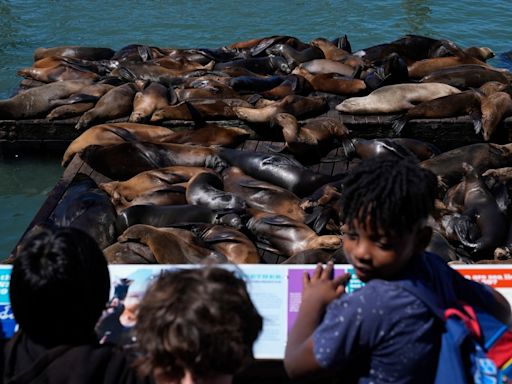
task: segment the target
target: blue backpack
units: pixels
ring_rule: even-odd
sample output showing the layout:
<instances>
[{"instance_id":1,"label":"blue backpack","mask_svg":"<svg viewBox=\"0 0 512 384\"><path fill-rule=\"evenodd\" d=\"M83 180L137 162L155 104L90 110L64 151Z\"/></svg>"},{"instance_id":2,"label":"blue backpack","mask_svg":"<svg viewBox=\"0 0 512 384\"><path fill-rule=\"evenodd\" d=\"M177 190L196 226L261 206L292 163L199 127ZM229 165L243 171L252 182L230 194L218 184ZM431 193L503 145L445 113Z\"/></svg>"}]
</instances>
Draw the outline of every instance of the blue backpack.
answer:
<instances>
[{"instance_id":1,"label":"blue backpack","mask_svg":"<svg viewBox=\"0 0 512 384\"><path fill-rule=\"evenodd\" d=\"M473 306L462 303L456 307L443 307L432 289L420 280L404 280L401 285L419 299L444 323L444 328L435 382L437 384L445 384L474 383L478 384L497 383L512 383L512 333L505 324L498 320L489 313Z\"/></svg>"}]
</instances>

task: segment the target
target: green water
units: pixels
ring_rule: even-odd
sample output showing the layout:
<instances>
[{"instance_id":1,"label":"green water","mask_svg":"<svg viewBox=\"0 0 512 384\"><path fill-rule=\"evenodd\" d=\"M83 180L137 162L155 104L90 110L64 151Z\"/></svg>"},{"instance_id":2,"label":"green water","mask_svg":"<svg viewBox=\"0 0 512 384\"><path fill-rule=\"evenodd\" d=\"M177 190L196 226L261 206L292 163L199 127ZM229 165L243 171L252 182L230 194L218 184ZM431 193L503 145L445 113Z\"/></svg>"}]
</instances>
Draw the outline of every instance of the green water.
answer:
<instances>
[{"instance_id":1,"label":"green water","mask_svg":"<svg viewBox=\"0 0 512 384\"><path fill-rule=\"evenodd\" d=\"M511 1L459 1L455 2L410 0L390 1L241 1L144 1L39 1L27 0L23 1L0 1L0 98L8 98L21 80L16 75L16 70L32 64L32 54L37 47L48 47L64 45L101 46L117 50L128 44L138 43L166 47L189 48L199 47L214 48L242 40L273 35L292 35L306 42L317 37L333 38L347 34L354 50L396 39L406 33L412 33L450 39L462 46L489 46L498 56L489 63L501 67L512 67L501 55L512 50L512 35L509 25L512 18ZM59 164L59 154L44 158L28 153L0 156L0 259L9 253L63 172Z\"/></svg>"}]
</instances>

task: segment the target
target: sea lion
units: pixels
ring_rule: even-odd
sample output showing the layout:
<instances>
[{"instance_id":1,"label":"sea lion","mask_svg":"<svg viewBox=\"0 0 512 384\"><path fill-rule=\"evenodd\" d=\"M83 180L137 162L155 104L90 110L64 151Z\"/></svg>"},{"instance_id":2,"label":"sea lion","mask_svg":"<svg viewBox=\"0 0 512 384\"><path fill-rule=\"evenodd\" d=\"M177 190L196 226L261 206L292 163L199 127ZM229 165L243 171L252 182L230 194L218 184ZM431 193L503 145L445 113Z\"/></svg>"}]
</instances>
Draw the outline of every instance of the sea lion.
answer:
<instances>
[{"instance_id":1,"label":"sea lion","mask_svg":"<svg viewBox=\"0 0 512 384\"><path fill-rule=\"evenodd\" d=\"M304 117L310 115L317 115L325 111L328 106L324 97L307 97L296 95L290 95L279 101L277 101L265 107L261 108L233 107L233 110L238 118L245 121L261 123L270 121L277 113L289 113L297 117Z\"/></svg>"},{"instance_id":2,"label":"sea lion","mask_svg":"<svg viewBox=\"0 0 512 384\"><path fill-rule=\"evenodd\" d=\"M221 148L218 153L219 157L230 164L239 168L248 175L261 180L269 182L282 187L294 193L299 197L301 197L309 194L323 184L341 177L340 175L332 176L313 172L305 167L297 161L291 159L285 155L276 153L270 154L253 151L244 151L227 148Z\"/></svg>"},{"instance_id":3,"label":"sea lion","mask_svg":"<svg viewBox=\"0 0 512 384\"><path fill-rule=\"evenodd\" d=\"M310 61L302 63L298 67L306 70L312 74L329 73L334 73L348 77L352 77L354 73L354 68L347 64L342 63L338 61L325 59L315 59Z\"/></svg>"},{"instance_id":4,"label":"sea lion","mask_svg":"<svg viewBox=\"0 0 512 384\"><path fill-rule=\"evenodd\" d=\"M278 56L267 56L265 57L256 57L244 59L239 59L227 62L217 63L214 65L213 70L218 71L223 71L228 68L237 67L241 67L258 74L271 75L277 73L287 74L291 72L291 69L285 58Z\"/></svg>"},{"instance_id":5,"label":"sea lion","mask_svg":"<svg viewBox=\"0 0 512 384\"><path fill-rule=\"evenodd\" d=\"M22 77L29 78L46 83L68 80L72 80L89 79L94 81L99 79L100 75L92 71L84 69L64 63L53 67L33 67L23 68L17 71L16 74Z\"/></svg>"},{"instance_id":6,"label":"sea lion","mask_svg":"<svg viewBox=\"0 0 512 384\"><path fill-rule=\"evenodd\" d=\"M482 123L481 125L483 137L485 141L489 141L501 121L505 118L512 115L512 99L509 93L503 92L497 92L483 98L481 103Z\"/></svg>"},{"instance_id":7,"label":"sea lion","mask_svg":"<svg viewBox=\"0 0 512 384\"><path fill-rule=\"evenodd\" d=\"M50 101L53 106L60 106L72 104L77 103L88 102L92 102L96 103L97 100L106 93L116 87L110 84L104 83L96 83L83 87L79 93L72 94L68 98L62 99L55 99Z\"/></svg>"},{"instance_id":8,"label":"sea lion","mask_svg":"<svg viewBox=\"0 0 512 384\"><path fill-rule=\"evenodd\" d=\"M283 76L271 75L273 76L240 76L232 77L229 82L230 87L237 92L244 93L256 93L269 90L279 85L286 80L287 77Z\"/></svg>"},{"instance_id":9,"label":"sea lion","mask_svg":"<svg viewBox=\"0 0 512 384\"><path fill-rule=\"evenodd\" d=\"M420 79L420 83L444 83L460 89L477 88L490 81L497 81L506 84L510 84L506 72L494 69L490 67L486 66L471 64L466 64L447 68L436 71Z\"/></svg>"},{"instance_id":10,"label":"sea lion","mask_svg":"<svg viewBox=\"0 0 512 384\"><path fill-rule=\"evenodd\" d=\"M4 100L0 100L0 119L7 120L11 119L18 120L45 116L53 107L52 100L66 98L72 94L78 92L86 86L91 84L93 80L87 79L71 80L52 83L29 89L9 99Z\"/></svg>"},{"instance_id":11,"label":"sea lion","mask_svg":"<svg viewBox=\"0 0 512 384\"><path fill-rule=\"evenodd\" d=\"M240 168L231 166L222 173L224 184L224 190L241 197L249 207L275 214L287 216L294 220L304 222L305 218L305 211L300 207L301 200L293 193L288 190L267 182L259 180L244 174Z\"/></svg>"},{"instance_id":12,"label":"sea lion","mask_svg":"<svg viewBox=\"0 0 512 384\"><path fill-rule=\"evenodd\" d=\"M64 119L81 115L85 112L93 108L96 103L88 102L83 102L79 103L72 104L64 105L54 108L46 117L49 121L53 120Z\"/></svg>"},{"instance_id":13,"label":"sea lion","mask_svg":"<svg viewBox=\"0 0 512 384\"><path fill-rule=\"evenodd\" d=\"M206 172L215 172L207 168L187 166L171 166L142 172L125 181L114 181L99 184L99 188L107 193L116 205L123 201L132 201L143 194L168 188L176 184L187 182L192 177L199 173Z\"/></svg>"},{"instance_id":14,"label":"sea lion","mask_svg":"<svg viewBox=\"0 0 512 384\"><path fill-rule=\"evenodd\" d=\"M192 229L192 231L198 239L210 248L223 255L231 262L237 264L255 264L260 263L261 258L255 245L248 237L238 230L221 225L200 225Z\"/></svg>"},{"instance_id":15,"label":"sea lion","mask_svg":"<svg viewBox=\"0 0 512 384\"><path fill-rule=\"evenodd\" d=\"M250 137L251 134L245 129L236 127L226 127L215 124L209 123L193 130L182 130L171 134L161 141L162 142L181 144L194 144L206 146L236 147Z\"/></svg>"},{"instance_id":16,"label":"sea lion","mask_svg":"<svg viewBox=\"0 0 512 384\"><path fill-rule=\"evenodd\" d=\"M125 122L127 123L111 123L95 125L84 132L69 144L63 156L62 162L62 166L66 166L71 160L75 154L81 151L90 145L100 145L104 146L129 141L160 142L173 133L173 131L167 128L157 126Z\"/></svg>"},{"instance_id":17,"label":"sea lion","mask_svg":"<svg viewBox=\"0 0 512 384\"><path fill-rule=\"evenodd\" d=\"M208 208L203 206L191 205L186 204L184 205L154 206L155 205L137 205L129 207L119 213L116 223L118 229L123 230L136 224L145 224L157 227L185 227L198 224L224 224L237 228L241 227L241 221L240 217L234 217L227 214L217 213Z\"/></svg>"},{"instance_id":18,"label":"sea lion","mask_svg":"<svg viewBox=\"0 0 512 384\"><path fill-rule=\"evenodd\" d=\"M130 201L124 200L117 201L117 204L113 202L115 205L116 211L119 212L131 206L140 205L154 205L158 206L179 205L187 204L186 195L186 185L176 184L161 189L146 191L137 196Z\"/></svg>"},{"instance_id":19,"label":"sea lion","mask_svg":"<svg viewBox=\"0 0 512 384\"><path fill-rule=\"evenodd\" d=\"M290 68L293 68L302 63L310 61L316 59L324 59L324 55L322 50L315 46L311 46L305 49L301 50L297 50L289 45L280 43L282 44L276 44L266 49L266 53L270 55L277 55L281 56L285 58Z\"/></svg>"},{"instance_id":20,"label":"sea lion","mask_svg":"<svg viewBox=\"0 0 512 384\"><path fill-rule=\"evenodd\" d=\"M397 84L385 86L377 89L372 92L367 96L361 97L351 97L336 106L336 110L342 112L356 114L372 114L400 112L412 108L415 104L440 97L453 94L460 93L460 90L450 85L439 83L422 83L415 84L410 83L406 84Z\"/></svg>"},{"instance_id":21,"label":"sea lion","mask_svg":"<svg viewBox=\"0 0 512 384\"><path fill-rule=\"evenodd\" d=\"M430 170L436 175L443 191L461 181L464 171L462 165L464 162L473 166L476 172L481 173L488 169L508 166L512 160L512 144L508 144L502 145L490 143L476 143L451 150L440 154L433 158L421 162L420 166Z\"/></svg>"},{"instance_id":22,"label":"sea lion","mask_svg":"<svg viewBox=\"0 0 512 384\"><path fill-rule=\"evenodd\" d=\"M241 96L230 87L221 83L213 84L213 81L210 81L211 85L207 87L189 88L182 88L184 89L177 88L175 91L179 102L187 100L216 99L237 98Z\"/></svg>"},{"instance_id":23,"label":"sea lion","mask_svg":"<svg viewBox=\"0 0 512 384\"><path fill-rule=\"evenodd\" d=\"M381 156L389 156L403 158L408 158L414 161L421 161L429 159L440 154L441 150L433 144L419 140L410 138L393 138L373 139L351 138L343 142L343 147L345 151L345 156L350 160L354 157L365 159Z\"/></svg>"},{"instance_id":24,"label":"sea lion","mask_svg":"<svg viewBox=\"0 0 512 384\"><path fill-rule=\"evenodd\" d=\"M482 122L481 103L484 96L479 91L473 90L468 90L462 92L440 97L420 103L407 110L405 114L399 116L393 120L393 129L395 134L399 135L408 121L414 119L437 118L445 118L465 115L469 115L473 121L475 132L479 132L481 128Z\"/></svg>"},{"instance_id":25,"label":"sea lion","mask_svg":"<svg viewBox=\"0 0 512 384\"><path fill-rule=\"evenodd\" d=\"M349 52L339 47L326 39L322 38L317 38L310 41L310 44L317 47L321 49L326 59L337 61L339 61L345 64L349 65L354 68L365 65L364 61L360 57L353 55Z\"/></svg>"},{"instance_id":26,"label":"sea lion","mask_svg":"<svg viewBox=\"0 0 512 384\"><path fill-rule=\"evenodd\" d=\"M35 61L51 56L56 56L71 57L80 59L91 60L108 60L112 58L115 53L112 49L108 48L95 47L73 46L63 46L59 47L46 48L42 47L36 49L33 56Z\"/></svg>"},{"instance_id":27,"label":"sea lion","mask_svg":"<svg viewBox=\"0 0 512 384\"><path fill-rule=\"evenodd\" d=\"M176 102L177 98L173 90L157 82L150 82L143 90L136 93L133 99L133 110L129 118L129 122L141 122L148 121L155 110L161 109L173 104Z\"/></svg>"},{"instance_id":28,"label":"sea lion","mask_svg":"<svg viewBox=\"0 0 512 384\"><path fill-rule=\"evenodd\" d=\"M297 94L300 95L307 95L314 90L309 82L304 77L295 75L289 75L282 83L275 87L267 91L261 92L260 95L264 98L274 100L282 99L289 95Z\"/></svg>"},{"instance_id":29,"label":"sea lion","mask_svg":"<svg viewBox=\"0 0 512 384\"><path fill-rule=\"evenodd\" d=\"M122 243L127 242L136 242L147 245L158 264L194 264L208 262L219 263L226 262L227 258L223 255L199 245L194 240L194 236L190 231L176 228L158 228L148 225L137 224L128 228L119 236L118 241Z\"/></svg>"},{"instance_id":30,"label":"sea lion","mask_svg":"<svg viewBox=\"0 0 512 384\"><path fill-rule=\"evenodd\" d=\"M109 264L156 264L157 262L153 254L147 245L135 242L125 242L123 243L117 242L103 249L103 253L106 259Z\"/></svg>"},{"instance_id":31,"label":"sea lion","mask_svg":"<svg viewBox=\"0 0 512 384\"><path fill-rule=\"evenodd\" d=\"M326 249L338 249L341 245L341 236L337 235L327 235L319 236L310 228L306 224L295 221L286 216L264 214L252 217L247 223L247 227L257 238L263 247L267 246L270 251L289 257L309 249L321 248Z\"/></svg>"},{"instance_id":32,"label":"sea lion","mask_svg":"<svg viewBox=\"0 0 512 384\"><path fill-rule=\"evenodd\" d=\"M280 264L316 264L321 263L325 264L329 261L333 261L336 264L348 264L348 261L345 256L342 247L334 251L322 249L308 249L291 256Z\"/></svg>"},{"instance_id":33,"label":"sea lion","mask_svg":"<svg viewBox=\"0 0 512 384\"><path fill-rule=\"evenodd\" d=\"M183 101L178 104L166 107L155 111L150 120L152 122L158 122L164 120L195 120L199 115L201 119L217 120L226 120L235 119L237 116L232 107L238 105L246 107L251 107L251 104L241 99L206 99L204 100L199 100Z\"/></svg>"},{"instance_id":34,"label":"sea lion","mask_svg":"<svg viewBox=\"0 0 512 384\"><path fill-rule=\"evenodd\" d=\"M322 157L333 148L336 140L340 142L349 135L349 131L342 122L334 118L324 117L312 119L308 121L300 126L295 116L285 113L279 113L273 117L273 121L282 128L283 137L286 143L286 148L296 156L301 158L308 157L313 161Z\"/></svg>"},{"instance_id":35,"label":"sea lion","mask_svg":"<svg viewBox=\"0 0 512 384\"><path fill-rule=\"evenodd\" d=\"M469 47L464 49L464 52L469 55L483 62L485 62L489 59L495 57L495 54L490 47Z\"/></svg>"},{"instance_id":36,"label":"sea lion","mask_svg":"<svg viewBox=\"0 0 512 384\"><path fill-rule=\"evenodd\" d=\"M73 227L84 231L93 237L102 249L113 243L117 233L115 224L117 215L115 210L107 194L100 190L95 182L87 175L80 173L75 176L59 202L50 216L49 220L52 224L63 227Z\"/></svg>"},{"instance_id":37,"label":"sea lion","mask_svg":"<svg viewBox=\"0 0 512 384\"><path fill-rule=\"evenodd\" d=\"M206 147L195 145L164 143L156 144L133 141L106 146L90 145L80 152L81 159L94 169L113 180L126 180L141 172L153 169L162 168L177 165L206 167L216 169L220 169L225 165L217 155L218 149L211 147Z\"/></svg>"},{"instance_id":38,"label":"sea lion","mask_svg":"<svg viewBox=\"0 0 512 384\"><path fill-rule=\"evenodd\" d=\"M464 206L464 211L463 215L471 220L475 219L481 234L479 238L473 240L467 237L467 225L464 220L458 222L455 226L455 230L463 245L471 249L473 254L483 254L493 252L495 248L502 244L506 237L508 230L508 222L506 217L500 210L494 197L488 190L479 174L474 167L467 163L463 163L464 174L463 181L465 185Z\"/></svg>"},{"instance_id":39,"label":"sea lion","mask_svg":"<svg viewBox=\"0 0 512 384\"><path fill-rule=\"evenodd\" d=\"M314 75L301 68L301 70L295 71L295 74L304 77L315 91L322 92L326 92L341 95L352 95L357 94L365 90L367 86L363 80L351 78L333 73L326 73Z\"/></svg>"},{"instance_id":40,"label":"sea lion","mask_svg":"<svg viewBox=\"0 0 512 384\"><path fill-rule=\"evenodd\" d=\"M244 199L232 193L223 190L224 186L221 177L214 173L210 172L205 172L194 175L189 181L186 190L186 199L188 204L205 206L213 210L243 210L247 207Z\"/></svg>"},{"instance_id":41,"label":"sea lion","mask_svg":"<svg viewBox=\"0 0 512 384\"><path fill-rule=\"evenodd\" d=\"M96 104L94 108L84 113L76 124L75 128L80 130L88 127L97 122L102 122L119 118L129 116L132 111L134 97L137 90L135 83L126 83L126 84L113 88L101 97Z\"/></svg>"}]
</instances>

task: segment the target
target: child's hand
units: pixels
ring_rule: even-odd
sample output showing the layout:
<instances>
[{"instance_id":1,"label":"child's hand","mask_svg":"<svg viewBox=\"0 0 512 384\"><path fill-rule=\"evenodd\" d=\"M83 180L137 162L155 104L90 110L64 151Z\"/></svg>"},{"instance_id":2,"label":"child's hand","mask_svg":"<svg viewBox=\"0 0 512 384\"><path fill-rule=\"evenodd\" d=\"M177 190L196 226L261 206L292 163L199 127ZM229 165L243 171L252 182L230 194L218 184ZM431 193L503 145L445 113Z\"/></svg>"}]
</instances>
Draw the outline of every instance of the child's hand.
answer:
<instances>
[{"instance_id":1,"label":"child's hand","mask_svg":"<svg viewBox=\"0 0 512 384\"><path fill-rule=\"evenodd\" d=\"M308 272L304 272L303 285L304 287L302 301L316 301L325 306L345 292L345 285L350 278L350 274L346 273L334 279L333 278L333 270L334 266L332 261L329 261L324 269L320 262L316 267L311 277Z\"/></svg>"}]
</instances>

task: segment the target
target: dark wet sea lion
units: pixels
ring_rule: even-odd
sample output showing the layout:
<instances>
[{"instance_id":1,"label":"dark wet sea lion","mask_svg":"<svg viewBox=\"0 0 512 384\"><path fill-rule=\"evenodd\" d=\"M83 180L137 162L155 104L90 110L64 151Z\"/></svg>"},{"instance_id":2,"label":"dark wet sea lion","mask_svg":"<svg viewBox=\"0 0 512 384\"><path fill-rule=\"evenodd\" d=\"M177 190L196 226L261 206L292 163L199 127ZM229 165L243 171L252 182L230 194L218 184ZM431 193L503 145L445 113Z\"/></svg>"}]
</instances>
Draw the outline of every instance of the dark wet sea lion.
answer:
<instances>
[{"instance_id":1,"label":"dark wet sea lion","mask_svg":"<svg viewBox=\"0 0 512 384\"><path fill-rule=\"evenodd\" d=\"M338 235L329 235L319 236L310 228L305 224L293 220L285 216L274 216L265 214L263 215L254 216L247 222L247 227L256 237L261 242L267 244L270 248L275 250L279 253L289 257L309 249L319 248L332 249L338 249L341 245L341 237Z\"/></svg>"},{"instance_id":2,"label":"dark wet sea lion","mask_svg":"<svg viewBox=\"0 0 512 384\"><path fill-rule=\"evenodd\" d=\"M134 83L126 83L126 84L113 88L100 98L93 109L88 111L82 115L75 127L77 129L83 129L89 127L94 123L103 122L114 119L129 116L132 111L133 105L133 100L137 89Z\"/></svg>"},{"instance_id":3,"label":"dark wet sea lion","mask_svg":"<svg viewBox=\"0 0 512 384\"><path fill-rule=\"evenodd\" d=\"M241 169L232 166L223 172L224 190L237 195L243 198L249 207L263 211L280 215L284 215L301 222L304 222L305 216L305 212L300 206L301 200L293 193L285 189L268 182L262 181L244 174Z\"/></svg>"},{"instance_id":4,"label":"dark wet sea lion","mask_svg":"<svg viewBox=\"0 0 512 384\"><path fill-rule=\"evenodd\" d=\"M240 76L232 77L229 82L229 86L234 90L238 92L260 92L269 90L277 86L283 82L287 78L284 76L271 75L273 76Z\"/></svg>"},{"instance_id":5,"label":"dark wet sea lion","mask_svg":"<svg viewBox=\"0 0 512 384\"><path fill-rule=\"evenodd\" d=\"M0 100L0 119L8 120L11 119L18 120L45 116L53 107L52 100L66 98L73 94L78 92L86 86L93 82L89 79L84 79L80 80L73 80L56 82L29 89L9 99L4 100Z\"/></svg>"},{"instance_id":6,"label":"dark wet sea lion","mask_svg":"<svg viewBox=\"0 0 512 384\"><path fill-rule=\"evenodd\" d=\"M462 166L465 172L463 181L465 185L464 208L465 209L463 214L467 217L474 217L480 230L481 236L473 241L466 239L464 235L466 228L461 228L460 222L455 228L457 233L462 243L467 247L471 249L473 253L494 252L495 248L502 244L506 237L508 230L508 222L506 217L500 210L494 197L488 190L475 168L464 162Z\"/></svg>"},{"instance_id":7,"label":"dark wet sea lion","mask_svg":"<svg viewBox=\"0 0 512 384\"><path fill-rule=\"evenodd\" d=\"M400 116L393 121L393 128L396 134L400 134L403 128L407 122L413 119L444 118L468 115L472 118L475 127L475 131L479 131L482 123L481 104L483 96L479 91L473 90L469 90L459 93L453 94L436 98L432 100L425 101L408 109L406 113Z\"/></svg>"},{"instance_id":8,"label":"dark wet sea lion","mask_svg":"<svg viewBox=\"0 0 512 384\"><path fill-rule=\"evenodd\" d=\"M410 83L406 84L397 84L385 86L377 89L367 96L359 97L351 97L336 106L336 110L342 112L356 114L372 114L400 112L412 108L415 104L447 95L459 93L461 91L450 85L439 83Z\"/></svg>"},{"instance_id":9,"label":"dark wet sea lion","mask_svg":"<svg viewBox=\"0 0 512 384\"><path fill-rule=\"evenodd\" d=\"M440 183L445 189L461 181L464 171L462 165L465 162L473 166L476 172L481 173L492 168L500 168L509 165L512 160L512 144L508 144L502 145L490 143L477 143L457 148L443 153L431 159L421 162L420 165L436 174Z\"/></svg>"},{"instance_id":10,"label":"dark wet sea lion","mask_svg":"<svg viewBox=\"0 0 512 384\"><path fill-rule=\"evenodd\" d=\"M214 173L208 172L196 174L189 180L186 191L186 199L188 204L205 206L213 210L226 210L230 209L243 210L247 207L244 199L230 192L224 191L224 186L221 177Z\"/></svg>"},{"instance_id":11,"label":"dark wet sea lion","mask_svg":"<svg viewBox=\"0 0 512 384\"><path fill-rule=\"evenodd\" d=\"M144 244L133 242L126 242L124 243L116 242L103 250L104 256L109 264L152 264L157 262L148 246Z\"/></svg>"},{"instance_id":12,"label":"dark wet sea lion","mask_svg":"<svg viewBox=\"0 0 512 384\"><path fill-rule=\"evenodd\" d=\"M114 180L126 180L141 172L154 169L178 165L206 167L213 168L222 166L222 163L216 155L217 150L210 147L204 147L196 145L172 144L171 143L159 144L132 142L128 142L106 146L102 146L92 145L85 148L80 154L81 158L94 169L99 172Z\"/></svg>"},{"instance_id":13,"label":"dark wet sea lion","mask_svg":"<svg viewBox=\"0 0 512 384\"><path fill-rule=\"evenodd\" d=\"M136 93L133 100L133 110L129 118L129 122L143 122L149 120L154 111L161 109L176 102L175 93L165 86L157 82L152 82L143 89L143 90ZM172 99L174 94L174 100Z\"/></svg>"},{"instance_id":14,"label":"dark wet sea lion","mask_svg":"<svg viewBox=\"0 0 512 384\"><path fill-rule=\"evenodd\" d=\"M350 159L355 156L361 159L366 159L381 156L390 156L404 158L410 158L421 161L429 159L440 154L441 150L434 145L430 143L410 138L392 138L374 139L352 138L349 143L345 142L344 147L346 156Z\"/></svg>"},{"instance_id":15,"label":"dark wet sea lion","mask_svg":"<svg viewBox=\"0 0 512 384\"><path fill-rule=\"evenodd\" d=\"M207 245L210 248L226 256L229 261L236 264L241 264L260 263L261 258L255 245L248 237L238 230L222 225L201 225L191 230L200 241Z\"/></svg>"},{"instance_id":16,"label":"dark wet sea lion","mask_svg":"<svg viewBox=\"0 0 512 384\"><path fill-rule=\"evenodd\" d=\"M107 60L113 57L115 52L109 48L94 47L74 46L63 46L59 47L45 48L41 47L36 49L33 56L35 61L51 56L59 56L70 57L89 60Z\"/></svg>"},{"instance_id":17,"label":"dark wet sea lion","mask_svg":"<svg viewBox=\"0 0 512 384\"><path fill-rule=\"evenodd\" d=\"M253 151L244 151L226 148L219 149L219 156L228 163L237 167L250 176L283 187L301 197L307 195L326 182L332 181L338 177L313 172L306 168L300 163L281 154L270 154Z\"/></svg>"},{"instance_id":18,"label":"dark wet sea lion","mask_svg":"<svg viewBox=\"0 0 512 384\"><path fill-rule=\"evenodd\" d=\"M53 224L64 227L73 227L84 231L93 237L102 249L113 243L117 234L115 224L117 215L113 206L107 194L100 190L94 181L89 177L83 174L79 173L70 184L49 219Z\"/></svg>"},{"instance_id":19,"label":"dark wet sea lion","mask_svg":"<svg viewBox=\"0 0 512 384\"><path fill-rule=\"evenodd\" d=\"M185 227L198 224L218 224L222 223L227 225L236 224L236 220L229 221L225 220L225 216L215 212L208 208L203 206L191 205L186 204L184 205L156 206L152 205L140 205L132 206L120 212L117 219L117 227L122 230L130 226L137 224L145 224L157 227ZM232 219L232 217L227 217L226 219Z\"/></svg>"},{"instance_id":20,"label":"dark wet sea lion","mask_svg":"<svg viewBox=\"0 0 512 384\"><path fill-rule=\"evenodd\" d=\"M277 72L286 74L292 72L286 60L280 56L268 56L264 57L243 59L239 59L227 62L214 64L213 70L219 70L223 71L227 68L237 67L241 67L258 74L262 74L271 75Z\"/></svg>"},{"instance_id":21,"label":"dark wet sea lion","mask_svg":"<svg viewBox=\"0 0 512 384\"><path fill-rule=\"evenodd\" d=\"M281 56L285 58L291 69L302 63L316 59L324 59L324 55L322 50L315 46L311 46L303 50L297 50L289 45L285 44L276 44L266 49L267 54L277 55Z\"/></svg>"},{"instance_id":22,"label":"dark wet sea lion","mask_svg":"<svg viewBox=\"0 0 512 384\"><path fill-rule=\"evenodd\" d=\"M482 131L484 140L488 142L499 124L503 119L512 115L512 100L510 94L505 92L496 92L482 99L481 105L482 121Z\"/></svg>"},{"instance_id":23,"label":"dark wet sea lion","mask_svg":"<svg viewBox=\"0 0 512 384\"><path fill-rule=\"evenodd\" d=\"M104 146L129 141L160 142L165 139L174 132L167 128L151 125L135 123L127 123L118 123L102 124L96 125L83 132L79 137L72 141L66 150L63 156L62 165L65 166L69 163L74 155L90 145L100 145Z\"/></svg>"},{"instance_id":24,"label":"dark wet sea lion","mask_svg":"<svg viewBox=\"0 0 512 384\"><path fill-rule=\"evenodd\" d=\"M130 227L124 231L122 235L118 238L118 242L138 242L148 246L157 262L161 264L179 264L200 263L208 261L218 263L227 262L226 257L216 252L198 245L194 241L194 236L190 231L176 228L158 228L148 225L143 225L139 224Z\"/></svg>"},{"instance_id":25,"label":"dark wet sea lion","mask_svg":"<svg viewBox=\"0 0 512 384\"><path fill-rule=\"evenodd\" d=\"M311 160L320 158L333 148L336 140L340 141L347 137L349 132L345 125L339 119L324 117L312 119L301 125L293 115L285 113L279 113L273 117L273 121L282 128L283 136L287 147L290 152L299 157L311 157Z\"/></svg>"},{"instance_id":26,"label":"dark wet sea lion","mask_svg":"<svg viewBox=\"0 0 512 384\"><path fill-rule=\"evenodd\" d=\"M509 80L504 72L492 68L479 65L469 64L448 68L436 71L427 76L423 77L420 81L422 83L444 83L456 87L460 89L477 88L490 81L497 81L505 84L509 84Z\"/></svg>"}]
</instances>

